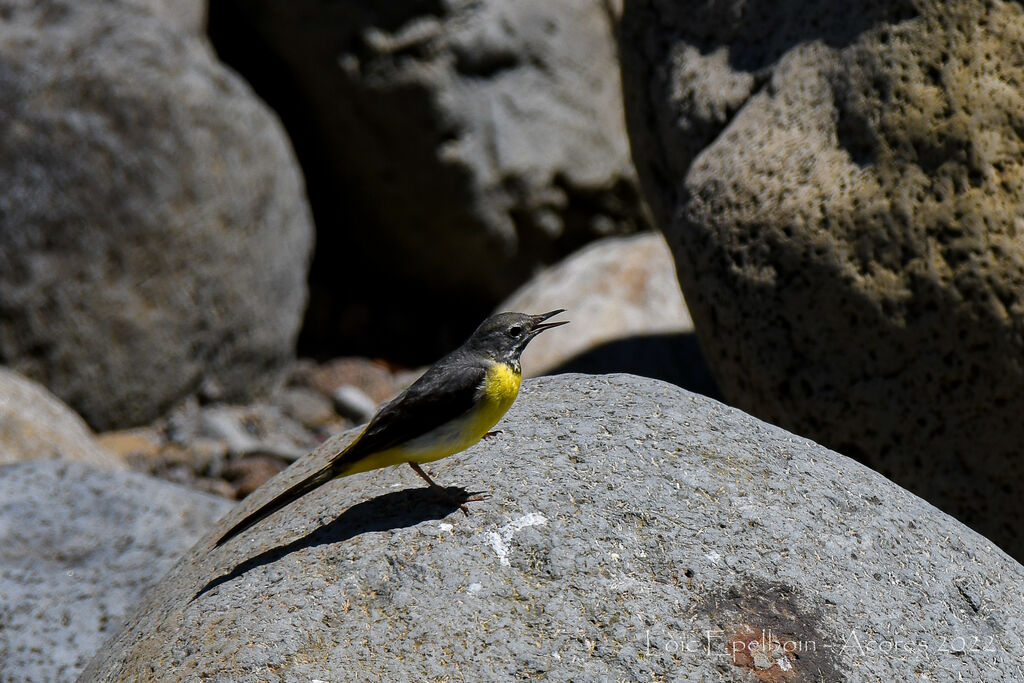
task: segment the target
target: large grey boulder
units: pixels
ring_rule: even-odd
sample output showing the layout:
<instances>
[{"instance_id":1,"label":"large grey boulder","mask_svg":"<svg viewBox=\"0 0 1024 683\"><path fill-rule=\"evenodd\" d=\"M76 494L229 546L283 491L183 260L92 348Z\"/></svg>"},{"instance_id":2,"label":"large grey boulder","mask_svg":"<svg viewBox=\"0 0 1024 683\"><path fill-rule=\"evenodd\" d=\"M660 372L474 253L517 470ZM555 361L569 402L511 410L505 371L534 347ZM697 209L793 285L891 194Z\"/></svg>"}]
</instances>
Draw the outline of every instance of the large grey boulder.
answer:
<instances>
[{"instance_id":1,"label":"large grey boulder","mask_svg":"<svg viewBox=\"0 0 1024 683\"><path fill-rule=\"evenodd\" d=\"M715 378L728 402L862 460L980 531L1020 559L1024 556L1019 510L1024 488L1024 363L1024 200L1020 134L1024 102L1020 90L1006 85L1024 80L1024 65L1017 54L1024 14L1019 4L933 1L857 3L837 12L835 3L807 0L772 3L628 1L625 6L621 43L631 136L637 165L676 258L680 280Z\"/></svg>"},{"instance_id":2,"label":"large grey boulder","mask_svg":"<svg viewBox=\"0 0 1024 683\"><path fill-rule=\"evenodd\" d=\"M0 366L0 465L28 460L60 458L113 469L126 469L126 463L118 455L103 448L83 420L41 385Z\"/></svg>"},{"instance_id":3,"label":"large grey boulder","mask_svg":"<svg viewBox=\"0 0 1024 683\"><path fill-rule=\"evenodd\" d=\"M235 520L320 464L342 444L335 439L251 496L159 583L126 627L90 664L82 681L191 679L201 675L220 681L349 680L432 680L458 675L470 681L546 677L552 680L754 680L755 673L764 680L999 680L1014 676L1024 651L1023 568L984 538L860 464L729 407L660 382L629 376L562 376L529 380L496 437L428 468L439 481L493 493L464 516L451 505L440 504L408 468L388 469L333 482L217 549L212 541Z\"/></svg>"},{"instance_id":4,"label":"large grey boulder","mask_svg":"<svg viewBox=\"0 0 1024 683\"><path fill-rule=\"evenodd\" d=\"M0 233L0 362L42 383L82 414L92 426L103 429L145 422L191 392L241 399L274 383L278 368L291 357L306 298L305 277L313 232L300 174L280 125L242 81L218 63L205 39L190 30L197 22L191 1L177 14L164 3L135 0L92 2L3 0L0 7Z\"/></svg>"},{"instance_id":5,"label":"large grey boulder","mask_svg":"<svg viewBox=\"0 0 1024 683\"><path fill-rule=\"evenodd\" d=\"M426 362L438 352L416 330L449 325L453 344L541 264L553 262L594 237L630 232L647 225L626 137L611 14L603 0L458 0L440 3L314 0L214 0L211 4L211 32L222 55L252 81L288 121L304 163L319 227L317 260L312 269L313 299L304 339L336 348L340 342L379 353L421 351L415 361Z\"/></svg>"},{"instance_id":6,"label":"large grey boulder","mask_svg":"<svg viewBox=\"0 0 1024 683\"><path fill-rule=\"evenodd\" d=\"M60 461L37 461L0 467L0 681L73 681L106 638L117 631L146 589L155 583L190 545L232 506L230 502L140 475Z\"/></svg>"}]
</instances>

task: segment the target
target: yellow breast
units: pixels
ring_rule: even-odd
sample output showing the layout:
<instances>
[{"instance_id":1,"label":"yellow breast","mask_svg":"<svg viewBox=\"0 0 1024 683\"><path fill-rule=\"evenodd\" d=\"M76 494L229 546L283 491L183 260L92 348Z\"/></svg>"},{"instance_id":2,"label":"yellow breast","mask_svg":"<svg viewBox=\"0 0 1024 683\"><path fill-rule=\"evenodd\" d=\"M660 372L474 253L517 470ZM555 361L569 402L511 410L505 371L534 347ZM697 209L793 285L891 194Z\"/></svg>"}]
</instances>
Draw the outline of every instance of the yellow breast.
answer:
<instances>
[{"instance_id":1,"label":"yellow breast","mask_svg":"<svg viewBox=\"0 0 1024 683\"><path fill-rule=\"evenodd\" d=\"M481 412L480 421L488 424L483 428L480 436L489 431L511 406L517 396L521 382L521 374L520 370L504 363L496 363L487 370L483 387L484 397L484 404L480 408Z\"/></svg>"},{"instance_id":2,"label":"yellow breast","mask_svg":"<svg viewBox=\"0 0 1024 683\"><path fill-rule=\"evenodd\" d=\"M409 462L426 463L448 456L466 449L478 442L496 424L512 405L520 389L521 375L519 369L503 363L496 363L487 370L481 391L476 405L464 415L398 447L367 456L346 469L343 476L386 466Z\"/></svg>"},{"instance_id":3,"label":"yellow breast","mask_svg":"<svg viewBox=\"0 0 1024 683\"><path fill-rule=\"evenodd\" d=\"M518 369L502 363L496 363L487 370L477 405L461 418L448 425L438 432L444 432L445 436L436 442L445 444L426 457L432 460L463 450L475 444L496 424L512 405L518 393L521 381L521 374ZM421 458L420 462L428 461Z\"/></svg>"}]
</instances>

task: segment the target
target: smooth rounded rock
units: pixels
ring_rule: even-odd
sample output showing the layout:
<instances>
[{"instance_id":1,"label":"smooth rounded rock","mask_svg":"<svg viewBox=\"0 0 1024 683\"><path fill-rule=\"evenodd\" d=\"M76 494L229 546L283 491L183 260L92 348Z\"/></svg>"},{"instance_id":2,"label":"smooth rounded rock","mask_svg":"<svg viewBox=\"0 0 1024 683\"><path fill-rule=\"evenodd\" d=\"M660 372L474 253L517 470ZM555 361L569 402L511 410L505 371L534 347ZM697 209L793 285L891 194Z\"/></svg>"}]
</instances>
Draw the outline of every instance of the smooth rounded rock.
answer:
<instances>
[{"instance_id":1,"label":"smooth rounded rock","mask_svg":"<svg viewBox=\"0 0 1024 683\"><path fill-rule=\"evenodd\" d=\"M438 481L492 493L465 516L427 490L409 468L387 469L331 482L219 548L213 542L237 519L319 465L345 443L334 439L256 492L160 581L128 624L89 665L82 681L189 679L245 681L326 680L425 680L457 674L470 680L545 677L555 680L745 679L755 673L781 680L992 680L1014 676L1023 655L1024 607L1019 600L1024 568L978 534L856 462L726 406L667 384L625 375L563 375L524 381L522 394L494 435L466 452L427 466Z\"/></svg>"},{"instance_id":2,"label":"smooth rounded rock","mask_svg":"<svg viewBox=\"0 0 1024 683\"><path fill-rule=\"evenodd\" d=\"M544 374L599 345L630 337L649 335L691 333L693 327L676 275L671 253L660 234L651 233L637 236L607 238L591 244L538 274L501 304L499 310L537 313L564 307L567 312L559 319L570 319L573 326L557 334L540 336L524 350L522 364L527 377Z\"/></svg>"},{"instance_id":3,"label":"smooth rounded rock","mask_svg":"<svg viewBox=\"0 0 1024 683\"><path fill-rule=\"evenodd\" d=\"M141 475L52 459L0 466L0 681L31 681L72 682L109 636L118 630L143 594L233 503Z\"/></svg>"},{"instance_id":4,"label":"smooth rounded rock","mask_svg":"<svg viewBox=\"0 0 1024 683\"><path fill-rule=\"evenodd\" d=\"M276 384L281 367L291 359L306 300L306 278L312 241L312 227L302 179L289 144L277 120L242 81L218 62L205 38L195 32L195 3L183 3L180 15L165 2L134 0L87 2L9 0L0 3L0 247L0 362L45 385L98 429L106 430L149 422L188 394L203 393L209 398L240 401Z\"/></svg>"},{"instance_id":5,"label":"smooth rounded rock","mask_svg":"<svg viewBox=\"0 0 1024 683\"><path fill-rule=\"evenodd\" d=\"M41 385L0 366L0 465L28 460L59 458L114 469L126 469L126 463L120 456L103 447L82 419Z\"/></svg>"}]
</instances>

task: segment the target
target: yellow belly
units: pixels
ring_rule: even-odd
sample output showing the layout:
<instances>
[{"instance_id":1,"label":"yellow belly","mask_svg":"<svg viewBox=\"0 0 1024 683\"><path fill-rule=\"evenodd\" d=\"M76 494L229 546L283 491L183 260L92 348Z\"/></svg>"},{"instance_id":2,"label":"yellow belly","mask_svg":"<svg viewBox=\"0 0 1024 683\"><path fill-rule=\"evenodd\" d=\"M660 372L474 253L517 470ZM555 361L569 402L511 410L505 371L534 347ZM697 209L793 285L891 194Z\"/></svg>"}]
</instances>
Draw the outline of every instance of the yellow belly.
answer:
<instances>
[{"instance_id":1,"label":"yellow belly","mask_svg":"<svg viewBox=\"0 0 1024 683\"><path fill-rule=\"evenodd\" d=\"M407 462L425 463L440 459L464 450L475 444L496 424L512 405L520 389L521 375L517 369L505 364L496 363L487 370L480 398L475 407L455 420L400 446L373 454L359 460L346 469L343 476Z\"/></svg>"}]
</instances>

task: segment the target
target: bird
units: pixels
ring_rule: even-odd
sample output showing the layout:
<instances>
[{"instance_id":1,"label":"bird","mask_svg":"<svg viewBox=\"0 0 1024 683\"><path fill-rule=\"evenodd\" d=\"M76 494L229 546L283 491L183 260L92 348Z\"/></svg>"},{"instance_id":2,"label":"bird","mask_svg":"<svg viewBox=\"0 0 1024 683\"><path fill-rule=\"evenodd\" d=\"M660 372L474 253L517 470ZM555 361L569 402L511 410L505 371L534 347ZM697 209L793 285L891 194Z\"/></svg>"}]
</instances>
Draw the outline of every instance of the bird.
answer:
<instances>
[{"instance_id":1,"label":"bird","mask_svg":"<svg viewBox=\"0 0 1024 683\"><path fill-rule=\"evenodd\" d=\"M485 499L478 496L455 500L424 471L421 465L463 451L487 436L517 398L521 382L521 354L531 340L542 332L568 323L568 321L545 322L566 309L560 309L537 315L509 312L496 314L484 320L462 345L438 361L403 392L380 408L353 442L330 459L326 466L283 492L235 524L215 544L220 546L293 502L332 480L379 468L406 463L433 489L468 515L465 503Z\"/></svg>"}]
</instances>

